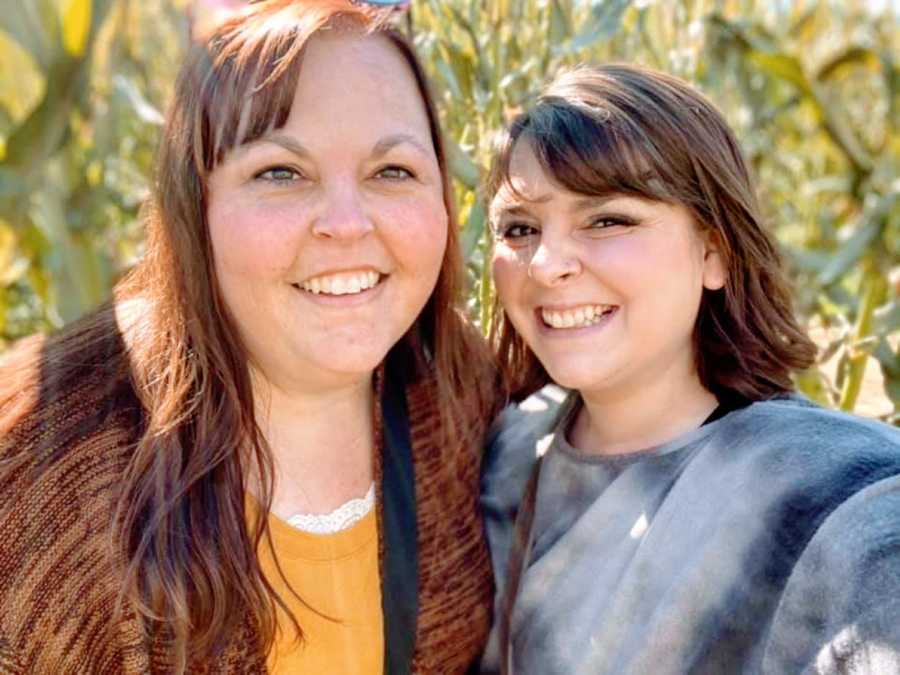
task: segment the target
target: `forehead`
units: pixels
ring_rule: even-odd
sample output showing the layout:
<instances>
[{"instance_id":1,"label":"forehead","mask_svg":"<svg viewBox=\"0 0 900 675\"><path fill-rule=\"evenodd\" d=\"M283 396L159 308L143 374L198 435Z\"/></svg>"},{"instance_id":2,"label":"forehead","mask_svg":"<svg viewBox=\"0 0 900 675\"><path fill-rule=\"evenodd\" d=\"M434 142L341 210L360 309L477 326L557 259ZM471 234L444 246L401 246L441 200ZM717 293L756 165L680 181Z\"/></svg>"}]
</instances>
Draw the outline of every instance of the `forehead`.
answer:
<instances>
[{"instance_id":1,"label":"forehead","mask_svg":"<svg viewBox=\"0 0 900 675\"><path fill-rule=\"evenodd\" d=\"M533 144L525 137L521 137L512 148L507 173L490 204L489 213L491 220L497 223L505 216L516 216L527 213L540 214L561 209L568 213L575 214L593 209L602 204L616 204L618 208L627 205L630 213L650 219L666 214L678 213L678 218L687 222L693 222L693 217L685 206L679 202L657 196L665 194L665 189L654 176L648 175L641 177L646 183L646 189L637 191L621 188L612 182L597 182L591 191L576 191L566 186L545 168L538 156Z\"/></svg>"},{"instance_id":2,"label":"forehead","mask_svg":"<svg viewBox=\"0 0 900 675\"><path fill-rule=\"evenodd\" d=\"M515 143L510 153L508 171L492 199L490 207L492 214L496 214L505 209L525 203L547 203L556 195L563 193L577 196L559 183L546 170L538 158L531 141L525 137L521 137Z\"/></svg>"},{"instance_id":3,"label":"forehead","mask_svg":"<svg viewBox=\"0 0 900 675\"><path fill-rule=\"evenodd\" d=\"M310 39L303 56L288 124L302 131L306 128L318 135L323 128L340 132L349 142L358 131L382 132L389 129L411 131L428 139L430 128L423 98L411 68L397 47L386 36L337 29L321 32ZM310 137L305 142L313 143L317 139Z\"/></svg>"}]
</instances>

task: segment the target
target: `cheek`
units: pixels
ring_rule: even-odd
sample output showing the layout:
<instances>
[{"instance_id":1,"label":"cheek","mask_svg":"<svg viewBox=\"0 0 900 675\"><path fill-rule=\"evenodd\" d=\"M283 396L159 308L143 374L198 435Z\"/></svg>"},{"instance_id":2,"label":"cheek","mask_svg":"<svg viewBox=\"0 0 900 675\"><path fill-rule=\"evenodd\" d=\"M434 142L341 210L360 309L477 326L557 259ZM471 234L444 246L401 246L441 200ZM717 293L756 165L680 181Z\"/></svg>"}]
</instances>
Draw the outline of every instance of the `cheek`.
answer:
<instances>
[{"instance_id":1,"label":"cheek","mask_svg":"<svg viewBox=\"0 0 900 675\"><path fill-rule=\"evenodd\" d=\"M527 265L519 251L500 244L496 244L492 259L492 273L497 294L500 301L507 311L515 311L515 299L528 280Z\"/></svg>"},{"instance_id":2,"label":"cheek","mask_svg":"<svg viewBox=\"0 0 900 675\"><path fill-rule=\"evenodd\" d=\"M295 228L291 227L291 221L285 209L262 209L252 207L244 208L238 205L225 205L220 207L211 206L208 218L216 270L223 276L233 275L266 277L275 276L290 266L295 248L292 244Z\"/></svg>"},{"instance_id":3,"label":"cheek","mask_svg":"<svg viewBox=\"0 0 900 675\"><path fill-rule=\"evenodd\" d=\"M409 269L414 271L417 276L436 278L440 270L447 246L449 219L442 199L396 206L386 212L385 233L389 236L396 255L404 261Z\"/></svg>"},{"instance_id":4,"label":"cheek","mask_svg":"<svg viewBox=\"0 0 900 675\"><path fill-rule=\"evenodd\" d=\"M676 239L660 242L652 247L646 247L637 263L627 267L621 267L616 270L627 283L627 293L640 302L632 303L637 316L651 323L667 322L680 333L693 326L702 292L702 262L687 241Z\"/></svg>"}]
</instances>

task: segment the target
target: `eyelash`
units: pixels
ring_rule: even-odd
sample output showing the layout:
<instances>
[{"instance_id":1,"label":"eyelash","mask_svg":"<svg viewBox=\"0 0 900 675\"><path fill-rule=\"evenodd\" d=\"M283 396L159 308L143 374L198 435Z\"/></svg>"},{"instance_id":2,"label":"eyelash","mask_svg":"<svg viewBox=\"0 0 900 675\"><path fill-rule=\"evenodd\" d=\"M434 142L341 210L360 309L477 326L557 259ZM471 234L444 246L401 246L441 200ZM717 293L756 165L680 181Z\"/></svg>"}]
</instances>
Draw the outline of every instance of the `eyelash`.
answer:
<instances>
[{"instance_id":1,"label":"eyelash","mask_svg":"<svg viewBox=\"0 0 900 675\"><path fill-rule=\"evenodd\" d=\"M539 234L539 229L527 223L514 221L509 223L501 228L498 234L500 238L513 241L537 234ZM590 221L588 229L595 230L605 230L616 226L629 227L635 225L635 221L629 218L622 216L600 216Z\"/></svg>"},{"instance_id":2,"label":"eyelash","mask_svg":"<svg viewBox=\"0 0 900 675\"><path fill-rule=\"evenodd\" d=\"M254 175L254 179L267 181L278 184L284 184L289 183L304 177L302 173L293 167L282 165L275 165L262 170L258 172ZM396 165L388 165L378 170L374 176L390 181L401 181L415 178L415 174L410 170L402 166ZM289 173L293 175L289 178L277 178L273 175L277 173ZM382 175L387 172L402 172L403 175Z\"/></svg>"},{"instance_id":3,"label":"eyelash","mask_svg":"<svg viewBox=\"0 0 900 675\"><path fill-rule=\"evenodd\" d=\"M623 216L616 216L606 215L604 216L599 216L590 222L591 229L606 229L617 226L629 227L636 224L633 219ZM603 225L599 225L602 223L606 223Z\"/></svg>"},{"instance_id":4,"label":"eyelash","mask_svg":"<svg viewBox=\"0 0 900 675\"><path fill-rule=\"evenodd\" d=\"M380 177L386 180L393 181L401 181L415 178L415 174L411 170L399 165L388 165L381 168L375 173L376 177ZM383 176L384 172L401 172L406 175L400 176Z\"/></svg>"},{"instance_id":5,"label":"eyelash","mask_svg":"<svg viewBox=\"0 0 900 675\"><path fill-rule=\"evenodd\" d=\"M254 175L254 179L266 181L277 184L286 184L294 181L303 178L303 174L293 167L282 165L274 165L260 171ZM274 177L275 172L279 173L286 172L292 174L292 178L278 178ZM267 177L267 173L272 175Z\"/></svg>"},{"instance_id":6,"label":"eyelash","mask_svg":"<svg viewBox=\"0 0 900 675\"><path fill-rule=\"evenodd\" d=\"M518 240L538 233L538 229L524 222L511 222L500 228L498 234L501 239L508 240ZM517 234L514 233L515 230L523 230Z\"/></svg>"}]
</instances>

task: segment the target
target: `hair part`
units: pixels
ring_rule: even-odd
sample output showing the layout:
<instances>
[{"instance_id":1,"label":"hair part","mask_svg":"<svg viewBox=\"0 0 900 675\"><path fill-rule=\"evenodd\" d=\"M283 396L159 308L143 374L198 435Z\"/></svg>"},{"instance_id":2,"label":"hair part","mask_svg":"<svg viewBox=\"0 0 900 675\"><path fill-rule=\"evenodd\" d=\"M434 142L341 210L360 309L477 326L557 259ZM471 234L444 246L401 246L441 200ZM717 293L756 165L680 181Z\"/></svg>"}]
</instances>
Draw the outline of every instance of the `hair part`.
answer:
<instances>
[{"instance_id":1,"label":"hair part","mask_svg":"<svg viewBox=\"0 0 900 675\"><path fill-rule=\"evenodd\" d=\"M517 193L510 176L511 157L517 142L529 142L545 172L566 189L584 195L622 194L686 206L701 231L713 236L728 272L724 289L703 291L693 339L696 366L701 384L718 397L762 400L793 390L791 372L811 366L817 350L793 315L791 293L774 239L764 228L753 180L736 138L719 111L706 98L680 79L636 65L612 64L599 66L583 66L561 73L548 86L532 108L516 117L498 139L494 160L484 188L488 203L502 190ZM508 320L498 301L492 309L491 340L517 400L525 397L550 381L549 375Z\"/></svg>"}]
</instances>

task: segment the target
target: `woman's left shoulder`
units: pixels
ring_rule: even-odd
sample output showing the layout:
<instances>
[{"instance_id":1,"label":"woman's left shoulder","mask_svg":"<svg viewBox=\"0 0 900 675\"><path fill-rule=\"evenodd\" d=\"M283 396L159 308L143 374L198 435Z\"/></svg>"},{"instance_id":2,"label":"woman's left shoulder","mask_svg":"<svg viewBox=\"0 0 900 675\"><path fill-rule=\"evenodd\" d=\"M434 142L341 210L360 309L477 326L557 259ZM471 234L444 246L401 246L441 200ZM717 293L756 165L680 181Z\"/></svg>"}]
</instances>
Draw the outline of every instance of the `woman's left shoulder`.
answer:
<instances>
[{"instance_id":1,"label":"woman's left shoulder","mask_svg":"<svg viewBox=\"0 0 900 675\"><path fill-rule=\"evenodd\" d=\"M770 642L766 651L765 672L879 673L900 672L900 476L892 475L870 484L843 501L822 523L804 549L787 583L770 632Z\"/></svg>"},{"instance_id":2,"label":"woman's left shoulder","mask_svg":"<svg viewBox=\"0 0 900 675\"><path fill-rule=\"evenodd\" d=\"M732 434L741 435L763 446L814 454L821 461L855 462L862 460L900 462L900 430L880 421L826 408L798 394L790 395L754 403L735 415L730 427Z\"/></svg>"}]
</instances>

